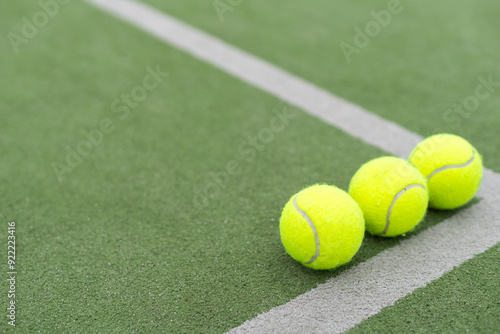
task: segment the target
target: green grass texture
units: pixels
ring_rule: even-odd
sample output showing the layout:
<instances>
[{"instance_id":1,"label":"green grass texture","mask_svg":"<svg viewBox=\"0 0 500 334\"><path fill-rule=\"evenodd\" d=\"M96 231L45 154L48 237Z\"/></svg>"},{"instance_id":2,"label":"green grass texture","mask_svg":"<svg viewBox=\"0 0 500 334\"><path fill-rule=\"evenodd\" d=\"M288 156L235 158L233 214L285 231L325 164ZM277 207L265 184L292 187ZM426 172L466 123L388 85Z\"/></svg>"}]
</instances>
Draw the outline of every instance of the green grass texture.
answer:
<instances>
[{"instance_id":1,"label":"green grass texture","mask_svg":"<svg viewBox=\"0 0 500 334\"><path fill-rule=\"evenodd\" d=\"M496 14L500 9L500 4L493 0L471 2L466 0L422 1L400 0L397 14L391 14L379 31L375 30L366 42L356 44L357 28L364 32L380 13L389 9L390 0L333 1L313 0L309 1L291 0L285 3L262 0L244 1L224 12L222 21L211 1L184 0L178 1L144 0L149 4L217 36L226 41L293 73L406 128L424 136L445 132L453 133L467 138L483 155L486 166L500 173L500 137L496 135L500 124L500 68L497 64L500 44L495 42L500 25ZM491 75L490 91L479 90L486 97L477 104L467 98L475 95L482 78L488 81ZM343 42L360 50L351 56L348 62L341 48Z\"/></svg>"},{"instance_id":2,"label":"green grass texture","mask_svg":"<svg viewBox=\"0 0 500 334\"><path fill-rule=\"evenodd\" d=\"M288 257L279 240L278 222L282 207L292 194L309 185L324 182L346 189L354 172L368 160L386 154L277 99L175 49L79 0L69 3L15 53L8 38L0 39L0 94L0 180L0 226L7 241L7 221L16 221L18 322L15 329L2 322L0 331L56 333L133 332L222 333L265 311L282 304L411 236L389 239L368 236L352 263L333 271L312 271ZM493 61L498 48L489 29L498 25L488 2L471 11L471 6L457 6L458 16L445 15L445 3L410 7L348 66L335 46L352 35L352 27L367 21L372 6L367 0L357 4L289 1L289 8L263 1L244 2L221 22L210 2L180 1L152 4L400 124L424 135L431 132L448 106L475 89L477 75L500 74ZM484 155L487 166L498 171L497 138L489 136L500 122L494 111L500 104L498 94L481 103L482 117L469 116L455 132L468 137ZM23 20L40 10L38 3L8 2L0 13L0 28L5 35L22 30ZM145 98L128 105L121 100L141 86L152 70L167 73ZM446 37L458 36L457 23L472 18L477 25L462 42L475 41L465 54L456 53L464 48ZM413 234L441 222L455 212L431 211ZM68 164L68 156L86 145L88 153ZM88 146L87 134L101 131L97 144ZM283 130L269 132L274 118L282 120ZM55 166L68 166L64 173L53 171ZM478 267L478 276L485 277L489 271ZM475 19L482 7L486 20ZM499 255L491 251L477 261ZM445 30L440 16L451 20ZM436 28L443 33L442 39L431 32ZM8 301L5 293L0 301L4 306ZM430 14L424 23L418 19Z\"/></svg>"}]
</instances>

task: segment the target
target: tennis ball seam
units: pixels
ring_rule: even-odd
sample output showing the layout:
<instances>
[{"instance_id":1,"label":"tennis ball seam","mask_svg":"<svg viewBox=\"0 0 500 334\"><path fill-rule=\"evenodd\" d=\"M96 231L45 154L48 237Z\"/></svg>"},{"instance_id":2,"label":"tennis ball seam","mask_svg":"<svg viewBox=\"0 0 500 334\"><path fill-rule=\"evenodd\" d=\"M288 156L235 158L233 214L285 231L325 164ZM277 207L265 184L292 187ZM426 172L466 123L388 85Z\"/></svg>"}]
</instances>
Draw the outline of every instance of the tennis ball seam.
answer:
<instances>
[{"instance_id":1,"label":"tennis ball seam","mask_svg":"<svg viewBox=\"0 0 500 334\"><path fill-rule=\"evenodd\" d=\"M475 152L473 149L472 154L472 158L466 162L462 164L456 164L446 165L439 168L435 170L431 173L429 175L427 178L428 181L434 176L439 173L446 170L451 169L463 168L468 166L474 162L475 156Z\"/></svg>"},{"instance_id":2,"label":"tennis ball seam","mask_svg":"<svg viewBox=\"0 0 500 334\"><path fill-rule=\"evenodd\" d=\"M314 262L319 256L320 252L320 245L319 236L315 225L310 218L298 205L296 201L298 195L296 195L293 200L293 203L295 208L306 220L310 226L315 237L316 251L309 262L306 262L306 264L310 264Z\"/></svg>"},{"instance_id":3,"label":"tennis ball seam","mask_svg":"<svg viewBox=\"0 0 500 334\"><path fill-rule=\"evenodd\" d=\"M389 208L388 213L386 219L386 225L384 229L381 233L382 235L386 234L389 228L390 224L390 217L392 213L394 207L398 199L407 191L411 189L416 187L420 187L426 190L426 189L423 185L419 184L413 184L406 186L400 191L395 195Z\"/></svg>"}]
</instances>

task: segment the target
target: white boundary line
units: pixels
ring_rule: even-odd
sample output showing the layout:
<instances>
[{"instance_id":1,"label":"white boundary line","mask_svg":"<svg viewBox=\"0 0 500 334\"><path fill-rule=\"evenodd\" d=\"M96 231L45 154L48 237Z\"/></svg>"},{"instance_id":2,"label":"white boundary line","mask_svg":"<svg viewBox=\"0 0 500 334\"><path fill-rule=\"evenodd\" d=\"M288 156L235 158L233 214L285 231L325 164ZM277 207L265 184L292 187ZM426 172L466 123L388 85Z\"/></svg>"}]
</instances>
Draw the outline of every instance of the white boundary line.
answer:
<instances>
[{"instance_id":1,"label":"white boundary line","mask_svg":"<svg viewBox=\"0 0 500 334\"><path fill-rule=\"evenodd\" d=\"M478 196L482 198L480 203L462 211L443 222L379 254L289 302L246 322L232 331L239 333L248 332L286 332L290 333L317 332L337 333L349 329L415 290L438 278L458 265L500 242L500 211L496 206L499 200L500 176L485 168L484 182ZM130 0L86 0L105 11L194 56L260 89L296 106L355 137L395 155L405 158L422 137L361 108L241 50L146 5Z\"/></svg>"},{"instance_id":2,"label":"white boundary line","mask_svg":"<svg viewBox=\"0 0 500 334\"><path fill-rule=\"evenodd\" d=\"M230 333L341 333L353 327L417 289L425 286L431 281L439 278L453 268L496 245L500 240L500 214L499 201L500 177L487 169L480 195L481 202L422 232L346 271L287 303L258 316L233 329Z\"/></svg>"},{"instance_id":3,"label":"white boundary line","mask_svg":"<svg viewBox=\"0 0 500 334\"><path fill-rule=\"evenodd\" d=\"M421 141L422 137L376 115L365 111L360 107L342 99L334 96L330 93L306 81L284 71L260 59L230 45L208 34L190 26L151 7L131 0L85 0L160 39L161 40L182 50L266 92L276 96L289 103L301 108L305 111L370 144L398 156L406 156L417 143Z\"/></svg>"}]
</instances>

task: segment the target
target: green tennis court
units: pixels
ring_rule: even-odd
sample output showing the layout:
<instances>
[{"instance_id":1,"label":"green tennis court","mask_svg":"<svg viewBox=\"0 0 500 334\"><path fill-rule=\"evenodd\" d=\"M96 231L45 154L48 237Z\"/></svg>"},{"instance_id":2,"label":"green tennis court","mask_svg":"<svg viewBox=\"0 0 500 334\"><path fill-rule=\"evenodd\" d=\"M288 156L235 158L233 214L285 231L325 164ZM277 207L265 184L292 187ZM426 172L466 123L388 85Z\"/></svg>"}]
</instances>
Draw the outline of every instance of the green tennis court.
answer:
<instances>
[{"instance_id":1,"label":"green tennis court","mask_svg":"<svg viewBox=\"0 0 500 334\"><path fill-rule=\"evenodd\" d=\"M1 40L0 83L0 230L2 235L4 280L1 302L3 313L0 333L152 333L297 332L334 333L495 333L500 327L500 221L498 207L500 176L500 86L498 1L428 1L270 1L41 0L37 2L5 2L0 13ZM314 271L290 258L280 241L279 222L282 208L294 193L312 184L325 183L347 190L352 176L366 161L410 146L409 138L426 137L443 131L465 137L481 154L487 171L480 191L470 203L453 211L430 210L413 232L391 239L366 234L361 248L351 262L334 270ZM368 265L393 275L394 301L367 303L368 313L356 314L356 320L322 318L329 306L317 300L315 311L300 301L319 288L327 299L329 287ZM443 230L464 253L447 250L436 256L422 250L423 267L380 267L380 261L418 242L424 244ZM357 122L370 125L369 131L350 130L350 110L361 110ZM338 104L314 115L315 94ZM437 276L427 275L434 260L448 262L453 264ZM15 235L15 264L8 261L8 238ZM398 283L406 272L416 283L405 289ZM368 291L374 287L350 282L342 288ZM486 240L463 232L462 225L485 235ZM301 314L315 314L307 327ZM395 138L384 127L405 135ZM178 30L169 30L163 17ZM345 297L338 303L356 302Z\"/></svg>"}]
</instances>

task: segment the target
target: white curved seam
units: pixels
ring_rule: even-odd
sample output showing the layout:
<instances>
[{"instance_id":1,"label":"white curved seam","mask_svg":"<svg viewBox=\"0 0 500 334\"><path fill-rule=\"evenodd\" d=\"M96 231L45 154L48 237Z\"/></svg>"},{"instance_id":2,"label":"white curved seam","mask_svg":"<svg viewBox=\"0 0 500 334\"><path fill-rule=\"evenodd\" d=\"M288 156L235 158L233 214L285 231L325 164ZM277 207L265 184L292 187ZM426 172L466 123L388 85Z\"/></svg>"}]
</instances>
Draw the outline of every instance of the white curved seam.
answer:
<instances>
[{"instance_id":1,"label":"white curved seam","mask_svg":"<svg viewBox=\"0 0 500 334\"><path fill-rule=\"evenodd\" d=\"M469 165L474 161L475 155L475 151L473 151L472 158L463 164L455 165L446 165L435 170L427 177L427 180L430 180L433 176L442 171L450 169L467 167Z\"/></svg>"},{"instance_id":2,"label":"white curved seam","mask_svg":"<svg viewBox=\"0 0 500 334\"><path fill-rule=\"evenodd\" d=\"M309 262L305 264L310 264L314 262L317 258L319 256L320 250L319 236L317 232L317 230L314 224L307 214L302 210L298 206L296 201L297 195L293 198L293 203L296 209L306 220L310 226L312 230L315 237L316 251Z\"/></svg>"},{"instance_id":3,"label":"white curved seam","mask_svg":"<svg viewBox=\"0 0 500 334\"><path fill-rule=\"evenodd\" d=\"M392 213L393 208L399 198L408 190L416 187L420 187L424 189L425 190L424 186L420 184L413 184L408 186L407 186L397 193L394 198L390 206L386 219L386 225L384 229L381 234L386 234L388 230L390 223L390 217Z\"/></svg>"}]
</instances>

